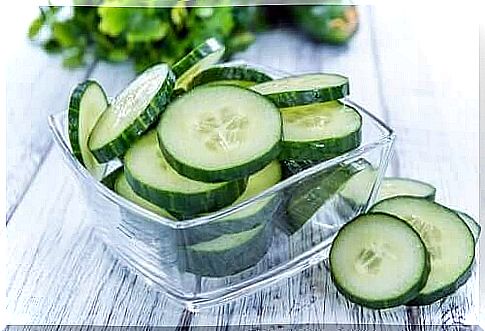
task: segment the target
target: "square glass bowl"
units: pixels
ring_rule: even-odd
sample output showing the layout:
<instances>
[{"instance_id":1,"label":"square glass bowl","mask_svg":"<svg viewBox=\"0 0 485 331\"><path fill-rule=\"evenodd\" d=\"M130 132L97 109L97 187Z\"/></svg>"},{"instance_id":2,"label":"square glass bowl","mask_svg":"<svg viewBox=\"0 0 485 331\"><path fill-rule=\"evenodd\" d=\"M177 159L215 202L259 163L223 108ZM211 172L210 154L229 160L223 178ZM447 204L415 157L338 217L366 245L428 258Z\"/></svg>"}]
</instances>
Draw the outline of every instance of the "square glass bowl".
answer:
<instances>
[{"instance_id":1,"label":"square glass bowl","mask_svg":"<svg viewBox=\"0 0 485 331\"><path fill-rule=\"evenodd\" d=\"M320 262L328 256L328 248L340 227L359 214L366 211L372 203L389 160L394 138L394 132L371 113L349 100L343 100L363 115L362 144L357 148L338 157L325 161L299 172L256 196L239 204L205 216L183 221L176 221L161 217L119 196L94 178L72 155L67 132L67 111L49 117L49 123L55 142L80 185L88 205L91 224L116 257L132 270L192 311L210 305L219 304L291 275ZM363 176L358 180L348 180L358 173L364 174L363 169L372 169L371 176ZM120 165L119 161L114 161L106 165L105 173Z\"/></svg>"}]
</instances>

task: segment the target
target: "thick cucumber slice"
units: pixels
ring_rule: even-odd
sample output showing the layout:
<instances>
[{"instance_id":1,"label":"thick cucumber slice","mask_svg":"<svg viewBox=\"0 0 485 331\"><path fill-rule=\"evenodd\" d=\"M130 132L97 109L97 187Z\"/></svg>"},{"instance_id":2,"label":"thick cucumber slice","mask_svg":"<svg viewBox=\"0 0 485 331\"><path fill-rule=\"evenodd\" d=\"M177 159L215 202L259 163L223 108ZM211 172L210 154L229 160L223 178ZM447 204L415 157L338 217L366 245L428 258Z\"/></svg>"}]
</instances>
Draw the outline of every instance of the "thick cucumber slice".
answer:
<instances>
[{"instance_id":1,"label":"thick cucumber slice","mask_svg":"<svg viewBox=\"0 0 485 331\"><path fill-rule=\"evenodd\" d=\"M481 226L469 215L463 212L454 210L458 215L465 223L469 228L473 235L475 240L476 245L477 244L481 231Z\"/></svg>"},{"instance_id":2,"label":"thick cucumber slice","mask_svg":"<svg viewBox=\"0 0 485 331\"><path fill-rule=\"evenodd\" d=\"M215 182L228 181L246 177L262 169L279 155L281 132L281 117L279 111L269 100L254 92L234 86L217 86L207 87L201 86L190 91L171 103L162 116L157 129L161 150L170 165L183 176L196 180L207 182Z\"/></svg>"},{"instance_id":3,"label":"thick cucumber slice","mask_svg":"<svg viewBox=\"0 0 485 331\"><path fill-rule=\"evenodd\" d=\"M287 217L283 229L290 234L292 234L301 229L326 202L333 198L342 186L358 171L362 171L362 161L359 160L347 165L340 164L300 183L297 187L289 192L290 197L287 206Z\"/></svg>"},{"instance_id":4,"label":"thick cucumber slice","mask_svg":"<svg viewBox=\"0 0 485 331\"><path fill-rule=\"evenodd\" d=\"M240 180L213 184L194 181L180 175L169 166L159 149L156 133L154 129L140 139L129 149L124 158L125 170L125 175L129 184L137 195L160 207L168 210L190 215L214 211L231 204L243 193L246 187L246 180Z\"/></svg>"},{"instance_id":5,"label":"thick cucumber slice","mask_svg":"<svg viewBox=\"0 0 485 331\"><path fill-rule=\"evenodd\" d=\"M96 81L88 80L77 85L71 94L70 98L68 114L68 128L69 138L73 154L78 160L95 178L100 179L103 174L104 167L100 166L88 148L88 139L99 117L108 108L108 101L105 93L101 86Z\"/></svg>"},{"instance_id":6,"label":"thick cucumber slice","mask_svg":"<svg viewBox=\"0 0 485 331\"><path fill-rule=\"evenodd\" d=\"M199 45L188 54L176 63L173 67L173 71L177 79L176 88L186 89L193 78L196 75L201 71L220 61L224 54L225 48L216 38L211 38Z\"/></svg>"},{"instance_id":7,"label":"thick cucumber slice","mask_svg":"<svg viewBox=\"0 0 485 331\"><path fill-rule=\"evenodd\" d=\"M429 257L425 246L417 232L405 222L393 216L384 214L369 214L359 216L342 227L338 233L332 245L329 259L332 279L339 291L352 301L364 306L377 309L388 308L404 304L415 298L426 283L430 268L429 263Z\"/></svg>"},{"instance_id":8,"label":"thick cucumber slice","mask_svg":"<svg viewBox=\"0 0 485 331\"><path fill-rule=\"evenodd\" d=\"M236 274L258 263L266 253L272 241L272 228L270 224L262 224L252 229L238 233L226 234L206 242L202 242L182 248L182 269L188 272L198 275L208 277L222 277Z\"/></svg>"},{"instance_id":9,"label":"thick cucumber slice","mask_svg":"<svg viewBox=\"0 0 485 331\"><path fill-rule=\"evenodd\" d=\"M140 206L141 207L146 209L165 218L174 219L172 215L171 215L165 210L153 204L137 195L133 190L129 184L123 172L121 172L118 176L115 182L114 189L116 193L117 193L126 199Z\"/></svg>"},{"instance_id":10,"label":"thick cucumber slice","mask_svg":"<svg viewBox=\"0 0 485 331\"><path fill-rule=\"evenodd\" d=\"M105 162L123 155L134 141L148 129L158 118L163 111L170 100L175 81L175 77L167 65L163 64L159 64L148 69L139 76L125 89L119 94L99 119L94 128L89 139L89 148L99 162Z\"/></svg>"},{"instance_id":11,"label":"thick cucumber slice","mask_svg":"<svg viewBox=\"0 0 485 331\"><path fill-rule=\"evenodd\" d=\"M298 106L341 99L349 94L349 82L347 77L335 74L308 74L283 78L267 82L253 86L252 89L257 92L264 95L273 101L277 106L281 108Z\"/></svg>"},{"instance_id":12,"label":"thick cucumber slice","mask_svg":"<svg viewBox=\"0 0 485 331\"><path fill-rule=\"evenodd\" d=\"M419 296L408 304L412 305L423 305L432 303L452 293L467 281L471 273L471 269L474 259L475 243L473 235L469 228L457 214L448 208L422 198L408 197L403 196L387 199L377 203L370 212L382 212L394 215L408 222L421 236L431 257L431 270L426 285L420 292Z\"/></svg>"},{"instance_id":13,"label":"thick cucumber slice","mask_svg":"<svg viewBox=\"0 0 485 331\"><path fill-rule=\"evenodd\" d=\"M270 222L278 207L280 202L280 196L276 194L267 197L237 212L218 220L202 225L179 231L182 237L180 240L184 243L193 243L210 240L219 236L226 234L242 232L264 223ZM233 204L234 206L257 195L278 183L281 179L281 167L278 161L273 161L262 170L249 177L247 186L244 192Z\"/></svg>"},{"instance_id":14,"label":"thick cucumber slice","mask_svg":"<svg viewBox=\"0 0 485 331\"><path fill-rule=\"evenodd\" d=\"M382 183L381 183L377 199L379 201L393 197L398 196L411 196L424 198L434 202L436 192L436 188L429 184L424 182L412 179L406 178L388 177L383 179Z\"/></svg>"},{"instance_id":15,"label":"thick cucumber slice","mask_svg":"<svg viewBox=\"0 0 485 331\"><path fill-rule=\"evenodd\" d=\"M361 142L362 117L355 109L342 103L337 101L332 102L318 103L302 106L281 109L283 124L283 138L282 151L280 157L281 159L304 160L323 160L335 157L353 149L359 146Z\"/></svg>"},{"instance_id":16,"label":"thick cucumber slice","mask_svg":"<svg viewBox=\"0 0 485 331\"><path fill-rule=\"evenodd\" d=\"M244 64L240 64L236 65L221 65L213 66L201 72L194 77L189 86L190 89L200 85L209 84L216 84L235 85L243 87L247 87L272 80L270 76L261 71Z\"/></svg>"},{"instance_id":17,"label":"thick cucumber slice","mask_svg":"<svg viewBox=\"0 0 485 331\"><path fill-rule=\"evenodd\" d=\"M366 164L362 170L354 174L340 189L339 194L347 201L354 206L362 206L366 205L370 197L370 194L378 175L377 171L370 164Z\"/></svg>"}]
</instances>

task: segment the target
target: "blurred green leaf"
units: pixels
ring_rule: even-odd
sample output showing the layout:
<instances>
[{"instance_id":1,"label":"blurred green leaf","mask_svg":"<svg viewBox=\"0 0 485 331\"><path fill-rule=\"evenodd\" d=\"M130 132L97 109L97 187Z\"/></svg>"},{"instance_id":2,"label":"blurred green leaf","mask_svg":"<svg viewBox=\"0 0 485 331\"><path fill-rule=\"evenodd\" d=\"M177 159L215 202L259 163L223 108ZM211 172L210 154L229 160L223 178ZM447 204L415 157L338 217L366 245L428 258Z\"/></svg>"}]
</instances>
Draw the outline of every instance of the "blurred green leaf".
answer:
<instances>
[{"instance_id":1,"label":"blurred green leaf","mask_svg":"<svg viewBox=\"0 0 485 331\"><path fill-rule=\"evenodd\" d=\"M44 17L43 16L39 16L33 21L31 23L29 27L28 33L28 37L31 39L35 38L37 36L45 21Z\"/></svg>"}]
</instances>

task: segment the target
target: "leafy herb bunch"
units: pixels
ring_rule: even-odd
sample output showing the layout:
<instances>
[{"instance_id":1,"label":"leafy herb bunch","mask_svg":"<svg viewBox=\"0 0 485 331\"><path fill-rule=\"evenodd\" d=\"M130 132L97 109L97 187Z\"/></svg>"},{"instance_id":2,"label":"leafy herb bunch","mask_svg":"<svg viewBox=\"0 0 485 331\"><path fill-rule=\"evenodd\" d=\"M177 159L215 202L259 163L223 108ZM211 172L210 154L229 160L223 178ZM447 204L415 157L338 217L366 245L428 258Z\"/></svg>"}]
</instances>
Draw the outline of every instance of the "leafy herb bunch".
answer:
<instances>
[{"instance_id":1,"label":"leafy herb bunch","mask_svg":"<svg viewBox=\"0 0 485 331\"><path fill-rule=\"evenodd\" d=\"M254 41L254 31L265 29L260 9L256 7L186 7L183 0L170 8L150 7L129 7L129 0L105 0L101 6L57 7L53 6L41 8L41 13L32 23L29 29L29 37L39 42L46 51L60 53L63 57L63 64L68 67L75 67L83 65L89 57L114 62L121 62L133 58L136 71L141 71L154 63L163 62L172 64L205 39L215 37L226 45L226 56L245 49Z\"/></svg>"}]
</instances>

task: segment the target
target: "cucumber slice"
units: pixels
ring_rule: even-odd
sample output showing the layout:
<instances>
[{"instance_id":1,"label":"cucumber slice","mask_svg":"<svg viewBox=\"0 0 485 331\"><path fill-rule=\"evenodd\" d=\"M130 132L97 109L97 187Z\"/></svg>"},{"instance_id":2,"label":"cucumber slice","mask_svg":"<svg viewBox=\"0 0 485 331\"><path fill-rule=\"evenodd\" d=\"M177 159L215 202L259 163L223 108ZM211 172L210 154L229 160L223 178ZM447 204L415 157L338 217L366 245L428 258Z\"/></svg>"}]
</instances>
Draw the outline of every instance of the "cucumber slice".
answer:
<instances>
[{"instance_id":1,"label":"cucumber slice","mask_svg":"<svg viewBox=\"0 0 485 331\"><path fill-rule=\"evenodd\" d=\"M69 103L68 118L68 133L72 151L77 160L97 179L101 179L104 169L96 160L93 156L88 147L88 139L98 119L108 106L108 101L105 93L102 87L96 81L88 80L77 85L71 94Z\"/></svg>"},{"instance_id":2,"label":"cucumber slice","mask_svg":"<svg viewBox=\"0 0 485 331\"><path fill-rule=\"evenodd\" d=\"M421 236L431 257L431 270L426 285L420 292L419 296L408 304L412 305L423 305L432 303L452 293L465 283L471 273L471 269L474 259L474 253L475 243L473 235L469 228L455 212L443 206L425 199L401 196L384 200L378 203L372 208L370 212L382 212L394 215L408 222Z\"/></svg>"},{"instance_id":3,"label":"cucumber slice","mask_svg":"<svg viewBox=\"0 0 485 331\"><path fill-rule=\"evenodd\" d=\"M286 108L282 108L281 111L283 122L283 136L282 151L280 157L281 159L304 160L312 160L316 161L329 159L338 156L359 146L361 142L362 117L355 109L342 103L337 101L332 102L318 103L309 105Z\"/></svg>"},{"instance_id":4,"label":"cucumber slice","mask_svg":"<svg viewBox=\"0 0 485 331\"><path fill-rule=\"evenodd\" d=\"M289 159L291 160L283 160L281 161L282 165L283 178L288 178L297 173L318 164L318 162L305 160L299 161L293 160Z\"/></svg>"},{"instance_id":5,"label":"cucumber slice","mask_svg":"<svg viewBox=\"0 0 485 331\"><path fill-rule=\"evenodd\" d=\"M166 64L159 64L148 69L130 83L130 85L119 94L99 119L94 128L90 136L88 144L91 151L99 162L106 162L116 157L122 156L134 141L148 129L158 118L160 114L164 111L167 104L170 100L175 80L174 75Z\"/></svg>"},{"instance_id":6,"label":"cucumber slice","mask_svg":"<svg viewBox=\"0 0 485 331\"><path fill-rule=\"evenodd\" d=\"M258 263L266 253L272 241L272 228L270 224L262 224L254 228L238 233L226 234L206 242L202 242L182 248L182 269L188 272L198 275L208 277L222 277L236 274Z\"/></svg>"},{"instance_id":7,"label":"cucumber slice","mask_svg":"<svg viewBox=\"0 0 485 331\"><path fill-rule=\"evenodd\" d=\"M242 210L210 223L179 231L182 237L180 241L184 243L195 243L209 240L225 234L237 233L251 229L261 224L266 223L271 221L279 205L280 199L280 195L276 194L264 198L256 202L250 206L246 206ZM273 186L281 180L281 167L278 161L273 161L262 170L249 177L247 186L244 192L232 205L236 205L257 195Z\"/></svg>"},{"instance_id":8,"label":"cucumber slice","mask_svg":"<svg viewBox=\"0 0 485 331\"><path fill-rule=\"evenodd\" d=\"M173 71L177 79L176 88L186 89L191 80L201 71L220 61L224 54L225 48L216 38L210 38L198 46L176 63L173 67Z\"/></svg>"},{"instance_id":9,"label":"cucumber slice","mask_svg":"<svg viewBox=\"0 0 485 331\"><path fill-rule=\"evenodd\" d=\"M127 152L124 159L125 165L125 175L129 184L137 195L160 207L168 210L190 215L214 211L231 204L243 193L246 187L246 180L240 180L213 184L194 181L180 175L169 166L159 149L155 130L149 132L135 143Z\"/></svg>"},{"instance_id":10,"label":"cucumber slice","mask_svg":"<svg viewBox=\"0 0 485 331\"><path fill-rule=\"evenodd\" d=\"M365 206L370 198L370 194L378 175L377 171L370 164L366 164L361 171L355 173L341 188L339 194L347 201L354 206Z\"/></svg>"},{"instance_id":11,"label":"cucumber slice","mask_svg":"<svg viewBox=\"0 0 485 331\"><path fill-rule=\"evenodd\" d=\"M207 87L201 86L190 91L171 103L161 118L157 130L161 149L168 163L183 176L196 180L207 182L215 182L228 181L246 177L262 169L279 155L281 132L281 117L277 108L268 100L255 92L234 86L217 86Z\"/></svg>"},{"instance_id":12,"label":"cucumber slice","mask_svg":"<svg viewBox=\"0 0 485 331\"><path fill-rule=\"evenodd\" d=\"M329 257L331 276L338 290L351 301L367 307L377 309L388 308L404 304L415 298L426 283L430 268L429 258L425 245L416 231L405 222L393 216L379 213L359 216L342 227L333 242Z\"/></svg>"},{"instance_id":13,"label":"cucumber slice","mask_svg":"<svg viewBox=\"0 0 485 331\"><path fill-rule=\"evenodd\" d=\"M377 199L379 201L393 197L398 196L411 196L424 198L434 202L436 192L436 188L431 185L424 182L412 179L406 178L388 177L383 179L382 183L381 183Z\"/></svg>"},{"instance_id":14,"label":"cucumber slice","mask_svg":"<svg viewBox=\"0 0 485 331\"><path fill-rule=\"evenodd\" d=\"M458 215L465 223L469 228L473 235L475 240L475 244L477 244L481 231L481 225L476 222L474 218L473 218L469 215L463 212L454 210Z\"/></svg>"},{"instance_id":15,"label":"cucumber slice","mask_svg":"<svg viewBox=\"0 0 485 331\"><path fill-rule=\"evenodd\" d=\"M233 65L224 65L220 65L211 67L201 72L194 77L189 86L190 89L200 85L209 84L214 84L235 85L243 87L247 87L272 80L270 76L261 71L244 64Z\"/></svg>"},{"instance_id":16,"label":"cucumber slice","mask_svg":"<svg viewBox=\"0 0 485 331\"><path fill-rule=\"evenodd\" d=\"M146 209L165 218L173 219L175 218L165 210L156 205L153 204L137 195L133 190L126 179L126 177L122 171L118 176L115 182L114 189L116 193L117 193L126 199L140 206L141 207Z\"/></svg>"},{"instance_id":17,"label":"cucumber slice","mask_svg":"<svg viewBox=\"0 0 485 331\"><path fill-rule=\"evenodd\" d=\"M294 189L289 192L290 198L287 205L287 216L284 221L283 229L289 234L293 234L303 227L324 204L335 196L341 186L345 184L360 167L360 160L348 165L341 164L320 173L311 178L304 180Z\"/></svg>"},{"instance_id":18,"label":"cucumber slice","mask_svg":"<svg viewBox=\"0 0 485 331\"><path fill-rule=\"evenodd\" d=\"M349 82L347 77L335 74L309 74L287 77L267 82L253 86L252 89L257 92L264 95L273 101L277 106L281 108L298 106L341 99L349 94Z\"/></svg>"}]
</instances>

